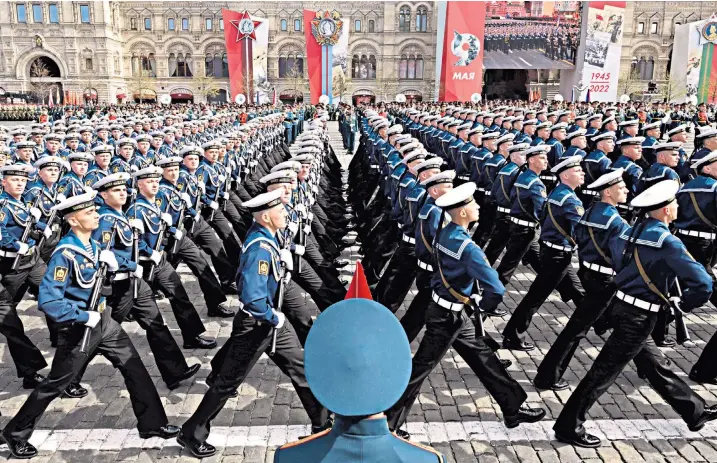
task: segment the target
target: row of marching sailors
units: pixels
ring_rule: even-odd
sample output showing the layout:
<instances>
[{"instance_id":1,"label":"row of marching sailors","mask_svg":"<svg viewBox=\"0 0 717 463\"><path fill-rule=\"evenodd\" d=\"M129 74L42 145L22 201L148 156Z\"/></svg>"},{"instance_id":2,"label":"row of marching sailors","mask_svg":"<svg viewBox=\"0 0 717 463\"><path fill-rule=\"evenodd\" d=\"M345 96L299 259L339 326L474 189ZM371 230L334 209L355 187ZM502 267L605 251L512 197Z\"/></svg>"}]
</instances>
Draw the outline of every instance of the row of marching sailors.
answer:
<instances>
[{"instance_id":1,"label":"row of marching sailors","mask_svg":"<svg viewBox=\"0 0 717 463\"><path fill-rule=\"evenodd\" d=\"M3 252L2 327L24 388L35 389L25 405L1 434L15 456L31 457L37 451L27 442L35 422L53 399L62 394L80 398L88 393L79 383L85 368L96 352L106 356L123 372L139 422L140 436L177 436L178 428L166 425L166 416L156 410L156 391L121 326L131 315L145 331L163 380L171 390L196 374L200 365L189 366L167 327L151 293L159 288L167 295L184 339L184 349L216 347L216 341L200 336L205 328L175 269L182 260L198 275L205 298L227 300L208 262L209 246L223 247L211 224L222 211L220 202L207 199L206 184L191 176L179 183L180 172L197 165L200 156L212 157L214 147L201 148L185 147L181 156L168 157L134 173L116 172L94 183L91 193L84 192L67 198L58 195L49 184L44 194L52 196L49 214L63 224L53 228L37 209L28 207L22 197L32 167L14 164L3 167ZM324 212L317 197L341 205L341 165L327 146L328 136L317 128L298 138L294 149L279 145L267 153L242 185L254 182L266 190L280 178L285 180L287 214L292 217L291 251L297 262L296 283L286 292L286 308L303 344L313 320L299 287L310 293L321 310L344 297L345 290L332 263L337 254L324 253L317 243L318 238L330 240L324 224L340 224L335 212ZM15 308L29 286L38 287L38 307L44 312L58 345L51 371L46 378L36 373L47 365L40 352L26 336ZM91 310L89 296L98 269L104 265L111 278L99 305ZM93 329L101 324L101 337L89 356L77 355L83 324ZM44 156L37 166L39 178L44 182L46 171L63 169L62 159ZM92 205L90 216L99 205L98 226L91 228L93 217L84 224L66 218L88 208L88 200ZM55 232L62 235L45 264L37 248ZM234 269L232 280L239 277L240 254L235 260L225 258ZM251 223L254 214L240 202L242 219ZM78 231L92 238L92 245L77 240ZM239 184L220 198L229 203ZM129 204L129 186L136 188L136 199ZM236 315L223 306L222 318ZM211 287L202 284L202 278L215 282ZM203 265L193 269L192 258Z\"/></svg>"},{"instance_id":2,"label":"row of marching sailors","mask_svg":"<svg viewBox=\"0 0 717 463\"><path fill-rule=\"evenodd\" d=\"M715 215L717 151L691 164L697 176L678 192L679 182L665 179L645 188L629 202L637 222L632 228L618 212L618 205L628 201L629 190L624 179L626 171L621 168L604 173L586 187L597 194L586 212L577 191L585 183L584 158L578 154L560 159L549 171L557 181L551 192L541 178L548 168L549 145L513 144L502 140L496 149L505 160L489 192L501 192L510 202L498 210L497 233L490 234L485 251L468 232L470 224L478 220L474 182L455 182L455 171L440 171L443 161L418 148L402 150L400 130L390 128L386 120L363 120L364 137L351 173L354 208L376 223L359 224L359 230L380 226L383 214L370 210L371 206L392 212L385 204L369 202L376 183L391 190L400 211L397 227L401 227L401 240L377 283L376 298L396 313L415 278L418 291L401 321L411 341L425 325L426 332L414 358L411 380L404 396L389 412L389 421L397 430L404 421L422 383L450 346L468 363L501 407L507 427L542 418L542 410L521 408L526 395L494 353L499 347L481 327L485 315L497 315L508 283L519 263L526 258L538 275L503 329L503 348L528 351L535 348L525 337L532 318L554 289L577 306L573 316L541 366L534 382L537 388L565 389L570 386L561 378L580 341L595 322L614 329L593 368L577 388L554 427L558 438L575 445L591 447L600 445L599 439L586 433L583 424L587 411L633 358L641 375L679 412L691 430L698 430L717 414L674 373L653 340L666 344L665 320L700 306L711 297L714 277L706 270L712 266L714 230L700 218L708 208ZM689 376L694 380L717 382L717 372L705 363L717 345L717 340L710 342ZM391 176L381 176L376 151L390 162L397 158ZM624 143L621 149L639 151L640 140ZM580 263L579 272L574 271L570 261L577 250ZM496 271L491 266L505 249L505 253ZM393 185L390 180L400 168L400 180ZM668 225L675 220L677 233L673 236ZM712 187L697 188L700 181ZM703 252L688 253L688 247Z\"/></svg>"}]
</instances>

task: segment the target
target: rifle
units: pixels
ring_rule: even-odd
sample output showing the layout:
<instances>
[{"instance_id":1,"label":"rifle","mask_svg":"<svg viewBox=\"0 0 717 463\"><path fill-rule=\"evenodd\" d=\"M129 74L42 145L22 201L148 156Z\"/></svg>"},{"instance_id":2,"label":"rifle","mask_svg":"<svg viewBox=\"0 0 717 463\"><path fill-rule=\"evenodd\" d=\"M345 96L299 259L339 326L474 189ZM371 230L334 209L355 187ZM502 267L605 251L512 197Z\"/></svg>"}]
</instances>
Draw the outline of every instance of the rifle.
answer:
<instances>
[{"instance_id":1,"label":"rifle","mask_svg":"<svg viewBox=\"0 0 717 463\"><path fill-rule=\"evenodd\" d=\"M201 214L201 191L197 185L197 195L195 204L194 209L195 210L197 214ZM190 230L190 233L193 234L196 226L197 220L193 220L192 223Z\"/></svg>"},{"instance_id":2,"label":"rifle","mask_svg":"<svg viewBox=\"0 0 717 463\"><path fill-rule=\"evenodd\" d=\"M164 240L164 236L166 232L167 228L167 224L161 218L161 213L160 216L161 223L160 230L153 251L160 252ZM148 281L152 281L155 273L156 265L153 261L150 265L150 269L148 277Z\"/></svg>"},{"instance_id":3,"label":"rifle","mask_svg":"<svg viewBox=\"0 0 717 463\"><path fill-rule=\"evenodd\" d=\"M685 342L692 341L684 319L684 313L681 309L679 305L676 301L671 301L672 305L673 313L675 317L676 340L679 345L683 345ZM675 280L676 289L678 294L681 299L682 293L680 285L679 280Z\"/></svg>"},{"instance_id":4,"label":"rifle","mask_svg":"<svg viewBox=\"0 0 717 463\"><path fill-rule=\"evenodd\" d=\"M28 212L28 216L25 228L21 237L20 242L27 243L30 234L35 224L34 217ZM18 253L15 257L13 261L11 269L14 271L16 270L20 260L22 256ZM40 195L38 195L32 205L30 209L35 208L40 198Z\"/></svg>"},{"instance_id":5,"label":"rifle","mask_svg":"<svg viewBox=\"0 0 717 463\"><path fill-rule=\"evenodd\" d=\"M53 208L50 213L46 222L46 226L48 227L52 227L54 221L55 221L57 214L56 210ZM42 247L46 239L45 235L43 234L40 238L37 245L38 250Z\"/></svg>"},{"instance_id":6,"label":"rifle","mask_svg":"<svg viewBox=\"0 0 717 463\"><path fill-rule=\"evenodd\" d=\"M280 313L283 305L283 299L285 290L285 286L286 266L282 262L282 272L279 284L278 294L278 298L275 310ZM272 340L269 355L275 354L277 340L278 330L276 327L272 327Z\"/></svg>"},{"instance_id":7,"label":"rifle","mask_svg":"<svg viewBox=\"0 0 717 463\"><path fill-rule=\"evenodd\" d=\"M102 291L104 281L107 271L107 265L101 262L95 276L95 281L92 290L87 311L96 311ZM85 355L90 339L92 328L86 325L79 351ZM117 230L116 221L113 227L111 236L106 245L104 250L110 250L115 238Z\"/></svg>"},{"instance_id":8,"label":"rifle","mask_svg":"<svg viewBox=\"0 0 717 463\"><path fill-rule=\"evenodd\" d=\"M133 259L136 265L140 265L139 260L139 230L133 227ZM138 296L139 284L139 280L136 275L132 274L132 282L133 298L136 300ZM135 222L137 219L137 208L135 204L134 212L134 216Z\"/></svg>"},{"instance_id":9,"label":"rifle","mask_svg":"<svg viewBox=\"0 0 717 463\"><path fill-rule=\"evenodd\" d=\"M184 223L186 212L186 205L183 199L181 199L182 203L182 208L179 216L179 220L177 226L177 230L184 234L185 228ZM178 248L179 240L175 238L172 249L172 254L176 253Z\"/></svg>"}]
</instances>

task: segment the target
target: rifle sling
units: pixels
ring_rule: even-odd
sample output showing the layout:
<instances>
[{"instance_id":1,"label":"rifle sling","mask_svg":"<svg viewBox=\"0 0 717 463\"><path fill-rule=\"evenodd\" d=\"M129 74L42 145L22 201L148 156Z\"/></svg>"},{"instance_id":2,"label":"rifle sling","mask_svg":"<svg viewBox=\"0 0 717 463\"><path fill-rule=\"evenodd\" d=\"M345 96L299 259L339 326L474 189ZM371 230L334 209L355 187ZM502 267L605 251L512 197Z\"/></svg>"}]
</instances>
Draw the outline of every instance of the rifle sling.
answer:
<instances>
[{"instance_id":1,"label":"rifle sling","mask_svg":"<svg viewBox=\"0 0 717 463\"><path fill-rule=\"evenodd\" d=\"M465 295L451 287L443 273L439 255L436 252L435 257L442 283L452 296L456 298L460 302L466 305L470 305L470 297L465 296Z\"/></svg>"},{"instance_id":2,"label":"rifle sling","mask_svg":"<svg viewBox=\"0 0 717 463\"><path fill-rule=\"evenodd\" d=\"M709 227L713 230L717 228L704 214L699 206L697 201L693 192L690 192L689 194L696 213L703 222Z\"/></svg>"},{"instance_id":3,"label":"rifle sling","mask_svg":"<svg viewBox=\"0 0 717 463\"><path fill-rule=\"evenodd\" d=\"M656 287L647 274L643 266L642 266L637 247L634 248L633 254L638 271L643 280L648 287L651 291L662 299L666 304L670 305L670 302L666 296Z\"/></svg>"},{"instance_id":4,"label":"rifle sling","mask_svg":"<svg viewBox=\"0 0 717 463\"><path fill-rule=\"evenodd\" d=\"M547 205L549 216L554 226L559 233L564 236L573 247L577 246L573 238L569 235L567 233L560 225L556 220L552 212L551 204L549 201Z\"/></svg>"},{"instance_id":5,"label":"rifle sling","mask_svg":"<svg viewBox=\"0 0 717 463\"><path fill-rule=\"evenodd\" d=\"M594 227L586 226L588 230L588 232L593 244L599 254L608 264L612 265L612 262L609 256L606 255L606 254L601 248L598 244L595 238L594 233L592 229Z\"/></svg>"}]
</instances>

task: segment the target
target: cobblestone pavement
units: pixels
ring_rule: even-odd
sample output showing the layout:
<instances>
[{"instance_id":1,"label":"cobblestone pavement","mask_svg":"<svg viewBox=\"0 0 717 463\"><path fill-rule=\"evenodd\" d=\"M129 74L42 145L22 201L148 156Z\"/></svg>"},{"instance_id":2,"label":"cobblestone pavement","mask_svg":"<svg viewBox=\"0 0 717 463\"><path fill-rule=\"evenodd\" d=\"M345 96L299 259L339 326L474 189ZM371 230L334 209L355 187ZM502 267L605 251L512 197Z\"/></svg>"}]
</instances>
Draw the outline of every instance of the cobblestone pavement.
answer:
<instances>
[{"instance_id":1,"label":"cobblestone pavement","mask_svg":"<svg viewBox=\"0 0 717 463\"><path fill-rule=\"evenodd\" d=\"M574 309L553 295L535 317L528 333L538 349L531 353L499 351L499 356L513 360L512 374L528 392L528 405L547 407L548 415L543 422L506 430L499 409L464 361L451 350L425 383L407 426L416 440L431 444L448 457L448 462L630 462L717 462L717 425L709 424L699 433L690 433L674 411L639 377L631 364L590 411L587 425L590 431L604 438L604 446L593 450L579 449L555 442L550 428L572 390L536 392L531 383L538 364ZM97 358L89 367L83 382L91 391L84 399L58 399L51 404L30 441L41 449L37 462L161 461L165 463L196 461L173 440L139 440L135 426L136 422L121 375L105 359ZM230 399L215 420L209 442L219 447L219 453L208 462L272 462L275 447L308 433L308 419L288 379L264 356L252 371L236 399ZM197 406L207 388L205 381L214 351L185 351L188 362L201 362L202 368L192 383L169 392L161 380L143 333L135 322L124 325L148 366L172 424L182 424ZM663 350L681 376L685 375L714 331L717 318L711 305L697 310L685 317L696 346ZM4 426L29 395L17 378L4 340L0 337L0 426ZM33 300L26 300L18 307L27 332L50 362L53 355L44 322ZM574 386L582 378L605 341L591 332L578 350L565 377ZM504 305L511 311L528 288L535 274L521 267L509 287ZM231 320L206 319L207 334L223 345L231 330ZM201 315L207 313L197 282L185 266L180 266L181 275ZM694 384L687 380L709 404L717 403L717 387ZM170 328L180 341L180 334L166 299L158 302ZM487 321L486 329L498 338L507 317ZM0 461L10 456L5 446L0 447ZM232 309L238 309L236 296L229 296Z\"/></svg>"}]
</instances>

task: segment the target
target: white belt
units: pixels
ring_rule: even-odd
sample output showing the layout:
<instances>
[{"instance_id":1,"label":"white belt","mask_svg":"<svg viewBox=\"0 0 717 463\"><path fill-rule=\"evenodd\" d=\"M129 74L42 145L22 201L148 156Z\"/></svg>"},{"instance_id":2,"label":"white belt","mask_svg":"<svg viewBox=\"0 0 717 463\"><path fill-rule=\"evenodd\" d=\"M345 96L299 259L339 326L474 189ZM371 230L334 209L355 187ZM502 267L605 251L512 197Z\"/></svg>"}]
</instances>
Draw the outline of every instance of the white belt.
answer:
<instances>
[{"instance_id":1,"label":"white belt","mask_svg":"<svg viewBox=\"0 0 717 463\"><path fill-rule=\"evenodd\" d=\"M569 246L565 246L559 245L546 241L541 241L543 244L550 248L567 252L572 252L573 248Z\"/></svg>"},{"instance_id":2,"label":"white belt","mask_svg":"<svg viewBox=\"0 0 717 463\"><path fill-rule=\"evenodd\" d=\"M501 212L506 214L510 214L510 208L507 208L498 206L497 209L498 212Z\"/></svg>"},{"instance_id":3,"label":"white belt","mask_svg":"<svg viewBox=\"0 0 717 463\"><path fill-rule=\"evenodd\" d=\"M481 187L479 187L478 186L477 191L484 192L485 192L485 188Z\"/></svg>"},{"instance_id":4,"label":"white belt","mask_svg":"<svg viewBox=\"0 0 717 463\"><path fill-rule=\"evenodd\" d=\"M581 191L583 192L582 193L586 195L595 196L599 196L599 193L596 191L585 189Z\"/></svg>"},{"instance_id":5,"label":"white belt","mask_svg":"<svg viewBox=\"0 0 717 463\"><path fill-rule=\"evenodd\" d=\"M538 177L542 180L549 180L553 181L556 180L557 177L553 175L541 175Z\"/></svg>"},{"instance_id":6,"label":"white belt","mask_svg":"<svg viewBox=\"0 0 717 463\"><path fill-rule=\"evenodd\" d=\"M415 244L416 241L415 238L413 238L407 235L403 234L402 237L402 241L407 242L411 244Z\"/></svg>"},{"instance_id":7,"label":"white belt","mask_svg":"<svg viewBox=\"0 0 717 463\"><path fill-rule=\"evenodd\" d=\"M676 229L676 232L683 235L713 240L717 237L717 234L708 232L704 232L689 230L680 229Z\"/></svg>"},{"instance_id":8,"label":"white belt","mask_svg":"<svg viewBox=\"0 0 717 463\"><path fill-rule=\"evenodd\" d=\"M585 261L581 261L582 265L586 268L597 272L609 275L615 275L615 273L612 268L607 267Z\"/></svg>"},{"instance_id":9,"label":"white belt","mask_svg":"<svg viewBox=\"0 0 717 463\"><path fill-rule=\"evenodd\" d=\"M379 169L379 165L375 164L373 164L369 166L371 167L369 168L374 169Z\"/></svg>"},{"instance_id":10,"label":"white belt","mask_svg":"<svg viewBox=\"0 0 717 463\"><path fill-rule=\"evenodd\" d=\"M628 295L619 290L615 293L617 298L629 304L647 311L650 312L659 312L661 305L648 302Z\"/></svg>"},{"instance_id":11,"label":"white belt","mask_svg":"<svg viewBox=\"0 0 717 463\"><path fill-rule=\"evenodd\" d=\"M533 222L522 220L511 216L510 221L518 225L530 228L535 228L537 224Z\"/></svg>"},{"instance_id":12,"label":"white belt","mask_svg":"<svg viewBox=\"0 0 717 463\"><path fill-rule=\"evenodd\" d=\"M429 271L433 271L433 267L431 265L420 260L417 260L418 267L425 270Z\"/></svg>"},{"instance_id":13,"label":"white belt","mask_svg":"<svg viewBox=\"0 0 717 463\"><path fill-rule=\"evenodd\" d=\"M0 251L0 257L9 258L14 258L19 255L18 254L17 252L11 251ZM26 254L20 256L32 256L34 253L36 248L34 246L30 248L29 249Z\"/></svg>"},{"instance_id":14,"label":"white belt","mask_svg":"<svg viewBox=\"0 0 717 463\"><path fill-rule=\"evenodd\" d=\"M119 273L116 273L114 276L114 281L121 281L129 279L130 276L129 272L123 272Z\"/></svg>"},{"instance_id":15,"label":"white belt","mask_svg":"<svg viewBox=\"0 0 717 463\"><path fill-rule=\"evenodd\" d=\"M465 181L469 181L470 177L466 175L461 175L463 176L458 176L458 179L461 180Z\"/></svg>"},{"instance_id":16,"label":"white belt","mask_svg":"<svg viewBox=\"0 0 717 463\"><path fill-rule=\"evenodd\" d=\"M453 303L440 297L433 291L432 296L433 301L437 303L440 306L446 309L457 312L462 310L464 308L464 304L460 303Z\"/></svg>"},{"instance_id":17,"label":"white belt","mask_svg":"<svg viewBox=\"0 0 717 463\"><path fill-rule=\"evenodd\" d=\"M617 206L618 208L631 211L633 210L633 208L632 206L620 203Z\"/></svg>"},{"instance_id":18,"label":"white belt","mask_svg":"<svg viewBox=\"0 0 717 463\"><path fill-rule=\"evenodd\" d=\"M491 195L491 191L487 190L485 190L485 194L486 196L490 196Z\"/></svg>"}]
</instances>

